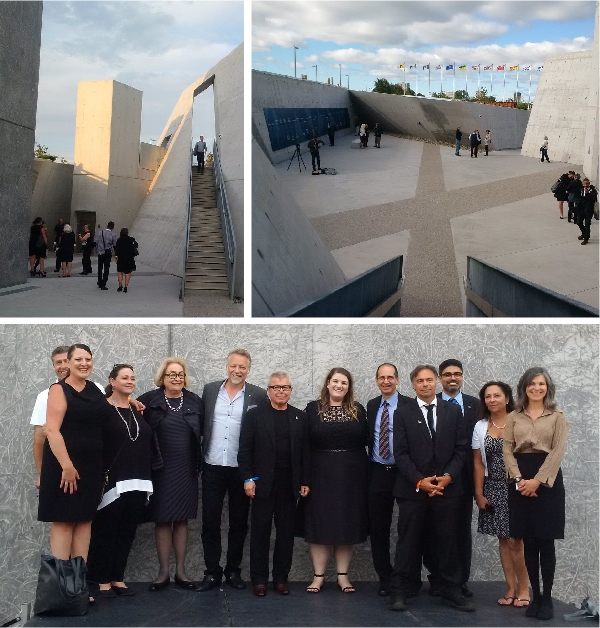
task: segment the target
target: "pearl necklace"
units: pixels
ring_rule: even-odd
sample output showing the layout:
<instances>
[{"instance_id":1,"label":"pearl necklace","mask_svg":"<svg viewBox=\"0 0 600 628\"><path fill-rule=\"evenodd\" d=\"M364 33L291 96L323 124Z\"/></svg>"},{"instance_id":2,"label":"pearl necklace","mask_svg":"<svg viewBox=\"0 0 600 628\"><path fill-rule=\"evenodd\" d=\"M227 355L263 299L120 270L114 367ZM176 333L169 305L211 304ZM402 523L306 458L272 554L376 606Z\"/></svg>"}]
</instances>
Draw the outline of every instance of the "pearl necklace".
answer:
<instances>
[{"instance_id":1,"label":"pearl necklace","mask_svg":"<svg viewBox=\"0 0 600 628\"><path fill-rule=\"evenodd\" d=\"M165 393L165 400L166 404L171 411L176 412L180 411L182 407L183 403L183 393L181 396L180 401L178 407L174 407L170 405L169 400Z\"/></svg>"},{"instance_id":2,"label":"pearl necklace","mask_svg":"<svg viewBox=\"0 0 600 628\"><path fill-rule=\"evenodd\" d=\"M135 438L132 437L128 421L124 418L119 409L115 404L111 404L115 409L124 423L126 427L130 441L134 442L138 439L140 431L139 425L132 410L129 404L129 409L135 423L137 429Z\"/></svg>"},{"instance_id":3,"label":"pearl necklace","mask_svg":"<svg viewBox=\"0 0 600 628\"><path fill-rule=\"evenodd\" d=\"M506 422L504 426L500 426L496 425L494 421L493 420L492 418L491 421L494 426L495 427L500 430L505 428Z\"/></svg>"}]
</instances>

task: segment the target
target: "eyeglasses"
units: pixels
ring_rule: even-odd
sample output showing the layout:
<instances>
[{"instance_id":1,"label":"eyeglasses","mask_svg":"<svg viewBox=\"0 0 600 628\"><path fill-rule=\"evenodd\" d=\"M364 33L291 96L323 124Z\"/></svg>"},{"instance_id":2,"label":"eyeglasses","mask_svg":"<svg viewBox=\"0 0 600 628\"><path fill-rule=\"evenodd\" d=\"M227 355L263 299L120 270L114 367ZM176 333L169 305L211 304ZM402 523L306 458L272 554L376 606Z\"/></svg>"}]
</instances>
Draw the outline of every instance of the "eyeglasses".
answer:
<instances>
[{"instance_id":1,"label":"eyeglasses","mask_svg":"<svg viewBox=\"0 0 600 628\"><path fill-rule=\"evenodd\" d=\"M442 372L441 377L447 378L452 377L462 377L464 373L460 372L454 372L452 373L443 373Z\"/></svg>"},{"instance_id":2,"label":"eyeglasses","mask_svg":"<svg viewBox=\"0 0 600 628\"><path fill-rule=\"evenodd\" d=\"M292 390L292 386L290 385L272 385L267 387L267 388L277 392L280 391L288 392Z\"/></svg>"},{"instance_id":3,"label":"eyeglasses","mask_svg":"<svg viewBox=\"0 0 600 628\"><path fill-rule=\"evenodd\" d=\"M181 379L185 379L186 375L187 374L183 372L181 373L177 373L172 372L168 373L165 373L165 376L169 377L172 380Z\"/></svg>"}]
</instances>

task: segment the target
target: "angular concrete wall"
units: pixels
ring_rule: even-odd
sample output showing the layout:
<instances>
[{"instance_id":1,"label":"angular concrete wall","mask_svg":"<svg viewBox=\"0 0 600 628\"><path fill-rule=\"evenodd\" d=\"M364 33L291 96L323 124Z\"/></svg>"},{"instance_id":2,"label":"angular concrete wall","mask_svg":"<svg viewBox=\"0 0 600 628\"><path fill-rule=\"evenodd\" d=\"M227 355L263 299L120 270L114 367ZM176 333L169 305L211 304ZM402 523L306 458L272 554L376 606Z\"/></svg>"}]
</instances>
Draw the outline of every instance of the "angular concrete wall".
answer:
<instances>
[{"instance_id":1,"label":"angular concrete wall","mask_svg":"<svg viewBox=\"0 0 600 628\"><path fill-rule=\"evenodd\" d=\"M295 150L294 146L273 152L263 111L264 107L277 108L348 108L351 128L336 132L336 137L340 137L350 134L354 134L354 122L355 112L347 89L313 81L303 80L291 77L253 70L252 75L252 112L253 136L257 140L272 163L276 164L290 159ZM308 153L306 142L302 142L301 149L303 154ZM327 136L321 136L328 144Z\"/></svg>"},{"instance_id":2,"label":"angular concrete wall","mask_svg":"<svg viewBox=\"0 0 600 628\"><path fill-rule=\"evenodd\" d=\"M185 255L192 131L193 98L209 87L214 87L215 128L218 144L237 246L236 261L236 275L234 279L234 295L243 296L244 245L243 212L243 98L244 90L243 67L243 43L188 87L181 95L157 143L166 146L166 153L132 228L140 247L140 261L177 276L183 276Z\"/></svg>"},{"instance_id":3,"label":"angular concrete wall","mask_svg":"<svg viewBox=\"0 0 600 628\"><path fill-rule=\"evenodd\" d=\"M9 376L9 384L0 388L0 625L17 616L20 603L34 600L40 549L48 547L48 525L36 522L38 496L34 484L30 415L37 394L54 380L49 355L56 345L84 342L94 350L94 380L104 382L113 363L126 362L135 366L138 394L153 388L152 380L157 364L166 355L178 355L187 359L193 392L201 393L204 384L225 376L225 356L233 347L246 347L253 357L249 381L264 386L270 373L282 369L289 372L294 386L292 402L302 408L318 395L323 378L332 365L344 365L354 374L357 399L364 404L377 393L373 375L377 365L389 359L398 366L401 376L399 388L403 394L412 395L408 374L417 362L437 363L450 356L464 361L466 393L476 394L483 382L499 378L514 386L525 368L538 363L548 368L557 386L557 402L571 423L563 466L567 504L565 540L557 542L557 568L553 595L564 601L579 604L583 597L598 590L598 325L589 325L329 325L86 325L0 325L0 360ZM152 523L139 528L126 573L126 580L150 582L158 574ZM473 533L472 580L503 580L495 537ZM189 576L200 580L204 566L200 537L201 516L191 522L187 566ZM353 581L375 579L368 542L356 548L350 569ZM310 581L311 570L307 543L297 538L291 580ZM242 568L244 577L248 576L248 540ZM327 580L332 581L330 561Z\"/></svg>"},{"instance_id":4,"label":"angular concrete wall","mask_svg":"<svg viewBox=\"0 0 600 628\"><path fill-rule=\"evenodd\" d=\"M2 140L2 156L0 160L0 214L2 218L3 232L11 237L4 237L0 252L0 288L24 283L26 279L31 203L32 181L32 164L35 136L42 19L42 2L9 2L0 2L0 136Z\"/></svg>"},{"instance_id":5,"label":"angular concrete wall","mask_svg":"<svg viewBox=\"0 0 600 628\"><path fill-rule=\"evenodd\" d=\"M483 137L486 129L490 129L493 140L493 149L513 149L521 147L529 116L528 111L467 102L417 97L411 97L371 92L351 91L350 95L361 122L367 122L372 129L375 122L379 122L384 132L396 133L431 141L435 143L441 142L454 144L456 127L462 127L464 146L468 144L468 134L477 128Z\"/></svg>"},{"instance_id":6,"label":"angular concrete wall","mask_svg":"<svg viewBox=\"0 0 600 628\"><path fill-rule=\"evenodd\" d=\"M584 152L583 163L583 170L586 175L591 178L595 185L600 184L599 149L600 151L599 122L598 116L599 110L599 80L600 74L599 70L600 52L599 42L600 40L600 3L596 1L594 44L592 54L590 77L589 76L590 87L588 100Z\"/></svg>"},{"instance_id":7,"label":"angular concrete wall","mask_svg":"<svg viewBox=\"0 0 600 628\"><path fill-rule=\"evenodd\" d=\"M131 227L147 191L155 172L140 167L140 140L142 97L141 91L114 80L79 82L78 88L72 204L71 209L71 221L76 225L76 212L96 212L96 223L105 226L109 220L115 221L115 230L117 234L122 227ZM154 152L161 151L155 146ZM146 149L146 154L152 151Z\"/></svg>"},{"instance_id":8,"label":"angular concrete wall","mask_svg":"<svg viewBox=\"0 0 600 628\"><path fill-rule=\"evenodd\" d=\"M276 316L297 304L316 297L344 282L346 278L337 263L289 193L287 193L275 170L258 144L253 139L252 150L253 191L252 196L252 316Z\"/></svg>"},{"instance_id":9,"label":"angular concrete wall","mask_svg":"<svg viewBox=\"0 0 600 628\"><path fill-rule=\"evenodd\" d=\"M33 172L34 182L30 214L31 222L36 216L41 216L46 223L50 240L54 239L53 228L58 222L61 217L65 222L69 222L71 215L71 202L73 182L73 165L54 162L49 160L35 158L33 162Z\"/></svg>"}]
</instances>

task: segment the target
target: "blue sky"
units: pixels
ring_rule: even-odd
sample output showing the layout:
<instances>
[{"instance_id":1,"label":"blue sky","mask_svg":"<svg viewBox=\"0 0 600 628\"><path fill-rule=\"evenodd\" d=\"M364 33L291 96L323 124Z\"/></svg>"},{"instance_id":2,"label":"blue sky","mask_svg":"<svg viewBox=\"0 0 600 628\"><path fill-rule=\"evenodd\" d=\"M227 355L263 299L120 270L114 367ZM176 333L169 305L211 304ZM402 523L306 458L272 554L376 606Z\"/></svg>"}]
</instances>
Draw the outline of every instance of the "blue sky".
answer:
<instances>
[{"instance_id":1,"label":"blue sky","mask_svg":"<svg viewBox=\"0 0 600 628\"><path fill-rule=\"evenodd\" d=\"M78 81L114 79L143 91L141 141L148 142L159 137L182 91L236 47L243 42L243 2L153 1L134 1L122 2L45 0L43 10L36 134L36 142L48 147L50 154L61 156L72 162L74 150L77 86ZM202 133L211 147L214 136L214 115L211 90L206 90L196 100L194 110L194 136Z\"/></svg>"},{"instance_id":2,"label":"blue sky","mask_svg":"<svg viewBox=\"0 0 600 628\"><path fill-rule=\"evenodd\" d=\"M404 81L405 73L398 65L407 64L406 80L426 96L429 90L428 73L420 68L427 63L431 64L431 91L439 91L441 79L445 90L464 89L466 81L471 96L477 88L478 74L469 68L481 63L480 83L499 99L511 97L516 87L517 72L506 71L506 86L503 72L484 72L483 65L531 66L531 93L533 98L540 75L536 70L547 55L591 49L594 31L595 2L574 0L559 2L466 1L346 2L321 0L316 2L283 2L261 1L253 2L253 69L294 76L293 45L297 46L297 75L306 74L310 80L324 81L331 76L335 84L339 84L341 63L342 84L356 90L372 89L376 78L385 78L394 83ZM437 64L467 64L468 72L456 70L453 83L453 73L433 70ZM529 95L529 72L519 70L519 89L526 101ZM410 63L418 64L419 71L408 71Z\"/></svg>"}]
</instances>

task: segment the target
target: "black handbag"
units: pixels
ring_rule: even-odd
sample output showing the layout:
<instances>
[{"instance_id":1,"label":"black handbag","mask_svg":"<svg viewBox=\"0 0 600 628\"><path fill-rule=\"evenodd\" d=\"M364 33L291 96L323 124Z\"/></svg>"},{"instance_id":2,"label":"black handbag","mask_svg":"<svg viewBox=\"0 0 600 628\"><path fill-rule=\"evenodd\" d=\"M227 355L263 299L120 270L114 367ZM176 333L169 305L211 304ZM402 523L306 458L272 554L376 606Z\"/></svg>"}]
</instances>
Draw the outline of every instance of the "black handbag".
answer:
<instances>
[{"instance_id":1,"label":"black handbag","mask_svg":"<svg viewBox=\"0 0 600 628\"><path fill-rule=\"evenodd\" d=\"M87 582L87 569L84 559L80 556L65 560L59 559L47 551L41 551L41 562L34 606L34 613L61 616L81 616L87 612L89 604L89 588Z\"/></svg>"}]
</instances>

